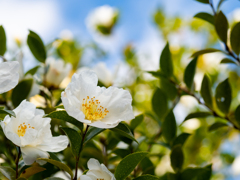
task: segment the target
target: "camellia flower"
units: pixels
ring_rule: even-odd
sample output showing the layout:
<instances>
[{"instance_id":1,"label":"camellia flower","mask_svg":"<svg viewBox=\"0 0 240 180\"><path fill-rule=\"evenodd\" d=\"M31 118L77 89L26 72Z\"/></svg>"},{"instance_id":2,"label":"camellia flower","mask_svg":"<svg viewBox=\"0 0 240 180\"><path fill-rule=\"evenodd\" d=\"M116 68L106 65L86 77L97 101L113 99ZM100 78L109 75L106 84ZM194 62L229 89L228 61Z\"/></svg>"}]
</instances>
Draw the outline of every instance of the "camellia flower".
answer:
<instances>
[{"instance_id":1,"label":"camellia flower","mask_svg":"<svg viewBox=\"0 0 240 180\"><path fill-rule=\"evenodd\" d=\"M4 133L8 139L12 141L15 145L20 147L22 152L23 160L26 165L31 165L38 158L49 158L49 154L46 152L56 152L64 150L67 146L69 142L67 136L63 135L56 137L52 137L50 128L50 124L51 118L43 118L44 114L44 110L36 109L35 105L31 103L24 100L17 108L13 110L17 118L11 117L7 115L1 123L2 128ZM37 160L38 164L43 164L46 162Z\"/></svg>"},{"instance_id":2,"label":"camellia flower","mask_svg":"<svg viewBox=\"0 0 240 180\"><path fill-rule=\"evenodd\" d=\"M66 63L66 65L63 60L60 59L56 60L53 58L48 58L46 62L49 67L48 71L46 75L46 84L49 88L51 86L58 87L65 77L67 77L70 72L72 69L72 65L70 63Z\"/></svg>"},{"instance_id":3,"label":"camellia flower","mask_svg":"<svg viewBox=\"0 0 240 180\"><path fill-rule=\"evenodd\" d=\"M8 91L12 89L18 84L19 78L19 72L18 74L19 68L19 63L16 61L13 61L9 62L4 62L0 63L0 94L1 94Z\"/></svg>"},{"instance_id":4,"label":"camellia flower","mask_svg":"<svg viewBox=\"0 0 240 180\"><path fill-rule=\"evenodd\" d=\"M104 164L100 164L99 161L93 158L91 158L88 162L87 164L89 169L89 171L85 174L87 175L82 175L80 176L80 180L97 180L95 179L100 180L116 180L116 179L112 173L108 170Z\"/></svg>"},{"instance_id":5,"label":"camellia flower","mask_svg":"<svg viewBox=\"0 0 240 180\"><path fill-rule=\"evenodd\" d=\"M132 100L130 93L126 90L120 89L115 87L111 87L107 88L97 86L98 80L97 76L94 71L86 70L79 73L74 74L71 81L65 90L61 95L62 101L65 108L68 114L73 117L80 121L89 125L101 128L112 128L117 126L121 121L130 120L134 118L131 104Z\"/></svg>"}]
</instances>

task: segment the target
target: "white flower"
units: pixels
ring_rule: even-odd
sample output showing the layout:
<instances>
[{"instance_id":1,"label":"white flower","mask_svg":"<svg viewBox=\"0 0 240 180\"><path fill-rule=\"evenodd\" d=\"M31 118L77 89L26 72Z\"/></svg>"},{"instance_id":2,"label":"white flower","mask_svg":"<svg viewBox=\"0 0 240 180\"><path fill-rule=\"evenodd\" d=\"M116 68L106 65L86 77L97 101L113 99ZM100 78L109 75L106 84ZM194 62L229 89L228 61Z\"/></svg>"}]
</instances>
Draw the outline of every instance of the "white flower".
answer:
<instances>
[{"instance_id":1,"label":"white flower","mask_svg":"<svg viewBox=\"0 0 240 180\"><path fill-rule=\"evenodd\" d=\"M80 180L116 180L116 179L112 173L108 170L104 164L100 164L98 161L98 160L91 158L88 162L87 164L89 169L89 170L86 175L84 175L80 176Z\"/></svg>"},{"instance_id":2,"label":"white flower","mask_svg":"<svg viewBox=\"0 0 240 180\"><path fill-rule=\"evenodd\" d=\"M46 75L46 85L50 87L50 86L59 87L60 83L62 82L65 77L67 77L70 72L72 68L72 65L69 63L65 64L63 60L60 59L56 60L53 58L48 58L46 62L49 67L48 71Z\"/></svg>"},{"instance_id":3,"label":"white flower","mask_svg":"<svg viewBox=\"0 0 240 180\"><path fill-rule=\"evenodd\" d=\"M72 78L72 80L67 87L64 92L62 92L61 96L63 104L68 114L73 117L80 121L89 125L101 128L112 128L117 126L121 121L130 120L134 118L131 104L132 98L129 92L125 90L114 87L110 87L106 89L105 87L101 87L97 86L98 80L97 76L94 71L88 70L79 73L75 73Z\"/></svg>"},{"instance_id":4,"label":"white flower","mask_svg":"<svg viewBox=\"0 0 240 180\"><path fill-rule=\"evenodd\" d=\"M8 91L12 89L18 84L19 78L19 72L18 74L19 68L19 63L17 61L14 61L10 62L4 62L0 63L0 94L1 94Z\"/></svg>"},{"instance_id":5,"label":"white flower","mask_svg":"<svg viewBox=\"0 0 240 180\"><path fill-rule=\"evenodd\" d=\"M52 137L50 128L50 124L51 118L43 118L44 114L44 110L36 109L35 105L31 103L24 100L17 108L13 110L17 118L14 117L6 116L1 123L2 128L4 133L8 139L12 141L13 143L21 148L23 159L25 164L30 166L38 158L49 158L49 154L46 152L56 152L64 150L68 144L68 138L63 135L56 137ZM45 163L37 160L40 165Z\"/></svg>"}]
</instances>

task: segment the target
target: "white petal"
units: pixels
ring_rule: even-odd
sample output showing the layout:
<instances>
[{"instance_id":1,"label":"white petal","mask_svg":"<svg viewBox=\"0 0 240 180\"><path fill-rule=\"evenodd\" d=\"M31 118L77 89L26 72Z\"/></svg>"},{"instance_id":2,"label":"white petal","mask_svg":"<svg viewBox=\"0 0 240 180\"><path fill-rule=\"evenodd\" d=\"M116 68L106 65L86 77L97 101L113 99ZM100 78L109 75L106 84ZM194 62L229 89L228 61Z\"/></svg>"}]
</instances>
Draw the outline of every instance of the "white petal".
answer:
<instances>
[{"instance_id":1,"label":"white petal","mask_svg":"<svg viewBox=\"0 0 240 180\"><path fill-rule=\"evenodd\" d=\"M36 107L35 105L25 100L23 100L17 108L13 110L16 115L18 119L26 120L30 119L34 117L34 114Z\"/></svg>"},{"instance_id":2,"label":"white petal","mask_svg":"<svg viewBox=\"0 0 240 180\"><path fill-rule=\"evenodd\" d=\"M21 147L22 154L24 163L27 165L31 165L32 164L36 161L37 158L49 158L49 154L46 152L41 150L34 147L27 146L25 147ZM38 163L42 164L46 162L41 161Z\"/></svg>"},{"instance_id":3,"label":"white petal","mask_svg":"<svg viewBox=\"0 0 240 180\"><path fill-rule=\"evenodd\" d=\"M11 62L4 62L0 63L0 94L8 91L15 87L18 83L19 77L19 72L18 74L19 68L19 63L17 61L13 61Z\"/></svg>"},{"instance_id":4,"label":"white petal","mask_svg":"<svg viewBox=\"0 0 240 180\"><path fill-rule=\"evenodd\" d=\"M101 169L101 165L100 165L99 161L93 158L89 159L89 160L87 164L87 165L90 170L100 170Z\"/></svg>"},{"instance_id":5,"label":"white petal","mask_svg":"<svg viewBox=\"0 0 240 180\"><path fill-rule=\"evenodd\" d=\"M86 175L81 175L80 178L80 180L95 180L95 177L94 179Z\"/></svg>"}]
</instances>

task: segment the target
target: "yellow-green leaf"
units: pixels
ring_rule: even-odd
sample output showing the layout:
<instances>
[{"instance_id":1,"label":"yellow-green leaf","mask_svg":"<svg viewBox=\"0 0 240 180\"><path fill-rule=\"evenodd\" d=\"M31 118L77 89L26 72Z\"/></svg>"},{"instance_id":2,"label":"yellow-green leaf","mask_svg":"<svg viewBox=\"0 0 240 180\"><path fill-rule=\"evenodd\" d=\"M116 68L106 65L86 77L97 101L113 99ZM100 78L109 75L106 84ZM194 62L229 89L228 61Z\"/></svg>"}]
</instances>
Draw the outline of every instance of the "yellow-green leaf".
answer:
<instances>
[{"instance_id":1,"label":"yellow-green leaf","mask_svg":"<svg viewBox=\"0 0 240 180\"><path fill-rule=\"evenodd\" d=\"M47 169L44 168L39 166L34 166L30 167L26 169L21 173L20 177L22 178L26 178L27 179L33 175L35 174L43 171Z\"/></svg>"},{"instance_id":2,"label":"yellow-green leaf","mask_svg":"<svg viewBox=\"0 0 240 180\"><path fill-rule=\"evenodd\" d=\"M6 36L3 26L0 26L0 54L2 57L5 53L7 49L6 44Z\"/></svg>"}]
</instances>

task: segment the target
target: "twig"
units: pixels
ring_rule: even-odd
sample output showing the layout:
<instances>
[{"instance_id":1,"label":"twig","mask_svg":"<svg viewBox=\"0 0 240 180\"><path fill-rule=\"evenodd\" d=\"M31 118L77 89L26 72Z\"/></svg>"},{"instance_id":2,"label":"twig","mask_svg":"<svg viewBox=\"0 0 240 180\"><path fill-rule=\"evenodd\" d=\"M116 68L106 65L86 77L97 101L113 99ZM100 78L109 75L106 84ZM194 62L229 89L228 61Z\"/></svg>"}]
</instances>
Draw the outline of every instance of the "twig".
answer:
<instances>
[{"instance_id":1,"label":"twig","mask_svg":"<svg viewBox=\"0 0 240 180\"><path fill-rule=\"evenodd\" d=\"M21 150L20 147L17 146L16 149L17 147L18 155L17 153L16 164L15 162L16 166L16 180L18 177L18 165L21 154Z\"/></svg>"}]
</instances>

